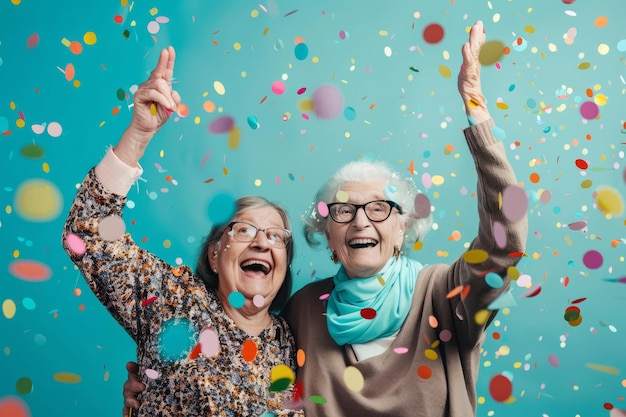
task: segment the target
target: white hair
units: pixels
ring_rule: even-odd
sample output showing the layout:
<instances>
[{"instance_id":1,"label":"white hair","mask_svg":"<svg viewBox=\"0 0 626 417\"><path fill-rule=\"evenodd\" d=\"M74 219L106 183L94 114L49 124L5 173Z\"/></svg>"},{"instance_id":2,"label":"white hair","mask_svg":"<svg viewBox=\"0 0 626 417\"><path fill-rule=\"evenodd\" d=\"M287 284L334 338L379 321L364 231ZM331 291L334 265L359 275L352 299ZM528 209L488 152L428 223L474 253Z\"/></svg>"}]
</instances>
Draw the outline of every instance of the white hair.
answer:
<instances>
[{"instance_id":1,"label":"white hair","mask_svg":"<svg viewBox=\"0 0 626 417\"><path fill-rule=\"evenodd\" d=\"M432 226L433 221L430 212L427 218L420 218L415 215L415 198L420 192L411 177L402 177L399 172L394 171L385 163L381 161L370 161L361 160L350 162L341 167L334 175L330 177L317 193L314 200L304 217L304 235L309 246L316 247L322 242L319 235L324 235L329 217L320 215L318 208L319 202L328 203L335 201L337 192L347 183L362 183L372 181L382 181L386 184L384 190L386 198L398 204L402 210L401 218L407 225L402 249L405 253L412 249L415 242L422 240Z\"/></svg>"}]
</instances>

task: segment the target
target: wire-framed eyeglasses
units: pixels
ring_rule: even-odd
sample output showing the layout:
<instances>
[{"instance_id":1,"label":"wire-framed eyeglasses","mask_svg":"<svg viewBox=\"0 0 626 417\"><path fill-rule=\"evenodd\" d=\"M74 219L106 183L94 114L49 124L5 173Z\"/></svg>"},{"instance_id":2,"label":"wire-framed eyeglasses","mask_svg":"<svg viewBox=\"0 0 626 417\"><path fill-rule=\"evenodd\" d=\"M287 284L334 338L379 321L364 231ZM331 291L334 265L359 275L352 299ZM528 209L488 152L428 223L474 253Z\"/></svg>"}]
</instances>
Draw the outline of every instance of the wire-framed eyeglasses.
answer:
<instances>
[{"instance_id":1,"label":"wire-framed eyeglasses","mask_svg":"<svg viewBox=\"0 0 626 417\"><path fill-rule=\"evenodd\" d=\"M259 231L264 233L267 240L271 246L281 248L287 246L291 238L291 231L277 227L270 227L263 229L261 229L247 222L231 222L226 228L231 230L227 234L234 239L241 242L250 242L255 239Z\"/></svg>"},{"instance_id":2,"label":"wire-framed eyeglasses","mask_svg":"<svg viewBox=\"0 0 626 417\"><path fill-rule=\"evenodd\" d=\"M371 222L381 222L389 218L393 208L397 209L400 214L403 214L401 207L395 202L387 200L376 200L361 204L356 204L340 202L331 203L327 205L330 216L336 223L349 223L354 219L359 208L363 208L366 216Z\"/></svg>"}]
</instances>

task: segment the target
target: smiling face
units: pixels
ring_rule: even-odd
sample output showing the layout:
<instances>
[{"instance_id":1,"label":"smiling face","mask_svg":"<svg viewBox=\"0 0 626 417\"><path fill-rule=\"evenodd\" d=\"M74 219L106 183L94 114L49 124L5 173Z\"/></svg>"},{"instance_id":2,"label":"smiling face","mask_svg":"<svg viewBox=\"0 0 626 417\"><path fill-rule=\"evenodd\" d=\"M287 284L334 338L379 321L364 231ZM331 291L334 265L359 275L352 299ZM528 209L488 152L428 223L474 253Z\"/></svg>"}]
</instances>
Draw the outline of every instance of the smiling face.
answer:
<instances>
[{"instance_id":1,"label":"smiling face","mask_svg":"<svg viewBox=\"0 0 626 417\"><path fill-rule=\"evenodd\" d=\"M225 303L232 292L239 292L243 294L246 300L240 311L253 313L259 310L268 308L283 283L287 269L287 248L272 246L263 232L259 230L254 239L248 243L236 240L227 233L231 230L227 228L217 245L208 254L212 269L217 270L219 281L217 291L221 300ZM245 222L262 229L273 227L286 228L281 216L273 207L262 207L245 210L239 213L232 221ZM263 307L256 306L253 302L253 298L258 295L264 298Z\"/></svg>"},{"instance_id":2,"label":"smiling face","mask_svg":"<svg viewBox=\"0 0 626 417\"><path fill-rule=\"evenodd\" d=\"M347 273L351 278L372 276L381 270L394 253L394 247L401 247L406 225L402 222L397 210L393 209L391 215L383 222L372 222L367 218L363 209L358 209L355 217L350 223L338 223L329 218L327 225L326 234L330 250L337 254ZM348 202L355 204L363 204L375 200L386 200L383 181L350 182L341 187L341 191L345 192L349 195Z\"/></svg>"}]
</instances>

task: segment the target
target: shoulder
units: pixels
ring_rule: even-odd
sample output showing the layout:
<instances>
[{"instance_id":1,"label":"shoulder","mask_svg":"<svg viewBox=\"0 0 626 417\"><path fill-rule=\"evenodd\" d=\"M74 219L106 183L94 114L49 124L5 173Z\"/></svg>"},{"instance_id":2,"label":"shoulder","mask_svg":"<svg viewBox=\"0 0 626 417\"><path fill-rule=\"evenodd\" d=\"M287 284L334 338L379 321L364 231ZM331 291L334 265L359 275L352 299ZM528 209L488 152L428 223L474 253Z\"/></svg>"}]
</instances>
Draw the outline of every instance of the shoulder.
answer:
<instances>
[{"instance_id":1,"label":"shoulder","mask_svg":"<svg viewBox=\"0 0 626 417\"><path fill-rule=\"evenodd\" d=\"M290 303L296 300L300 301L304 301L313 297L318 300L321 296L330 292L334 286L332 277L313 282L306 285L296 292L294 294L291 298Z\"/></svg>"}]
</instances>

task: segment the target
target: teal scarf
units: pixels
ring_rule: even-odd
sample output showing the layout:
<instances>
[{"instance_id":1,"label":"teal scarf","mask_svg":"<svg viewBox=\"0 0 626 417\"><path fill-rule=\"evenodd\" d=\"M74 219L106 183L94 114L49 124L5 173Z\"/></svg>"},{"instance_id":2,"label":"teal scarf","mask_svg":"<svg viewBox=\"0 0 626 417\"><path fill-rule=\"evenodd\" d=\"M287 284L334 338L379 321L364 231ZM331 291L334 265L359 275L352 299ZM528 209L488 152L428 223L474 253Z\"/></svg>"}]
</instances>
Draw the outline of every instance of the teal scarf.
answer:
<instances>
[{"instance_id":1,"label":"teal scarf","mask_svg":"<svg viewBox=\"0 0 626 417\"><path fill-rule=\"evenodd\" d=\"M363 343L383 338L394 334L399 330L407 316L410 309L416 281L419 271L424 267L418 262L402 256L397 259L393 257L389 260L380 272L373 276L360 278L349 278L343 265L334 277L334 287L328 299L327 310L327 322L329 333L338 345ZM363 318L368 316L372 309L375 313L375 318Z\"/></svg>"}]
</instances>

